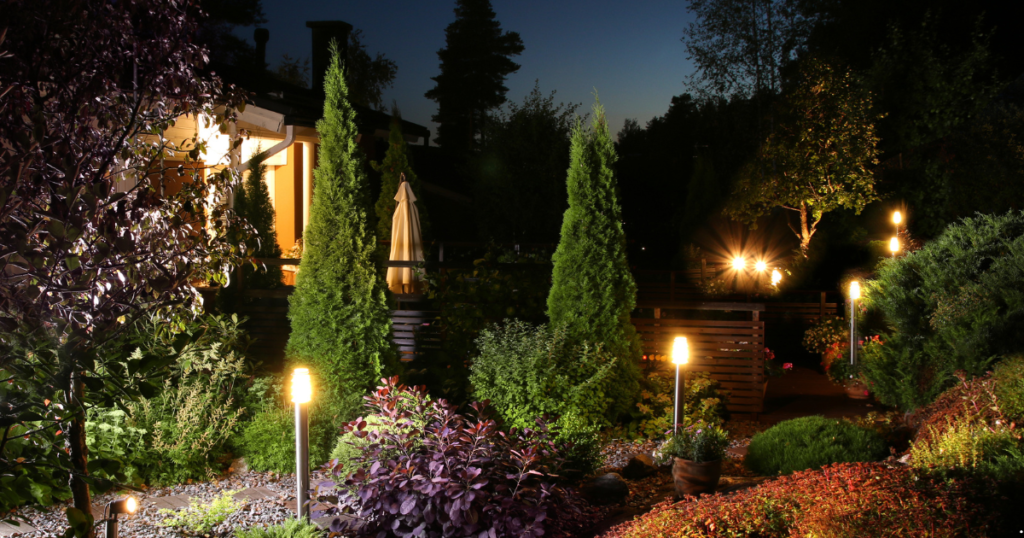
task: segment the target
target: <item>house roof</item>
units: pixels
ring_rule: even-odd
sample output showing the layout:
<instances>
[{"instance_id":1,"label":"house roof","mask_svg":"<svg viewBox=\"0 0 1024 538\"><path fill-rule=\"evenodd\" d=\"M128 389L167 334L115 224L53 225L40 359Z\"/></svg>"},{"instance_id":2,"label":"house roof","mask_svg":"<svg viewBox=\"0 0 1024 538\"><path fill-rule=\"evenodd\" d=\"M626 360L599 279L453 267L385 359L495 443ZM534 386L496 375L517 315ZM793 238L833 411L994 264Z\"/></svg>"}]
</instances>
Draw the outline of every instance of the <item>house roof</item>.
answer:
<instances>
[{"instance_id":1,"label":"house roof","mask_svg":"<svg viewBox=\"0 0 1024 538\"><path fill-rule=\"evenodd\" d=\"M284 125L314 128L317 120L322 116L324 101L323 93L282 81L265 71L259 72L253 69L240 67L212 61L209 69L218 75L226 84L233 84L251 93L249 104L284 115ZM356 113L356 121L359 132L372 135L380 130L389 131L391 122L391 115L362 105L350 103ZM428 139L431 133L426 127L403 119L401 123L403 135Z\"/></svg>"}]
</instances>

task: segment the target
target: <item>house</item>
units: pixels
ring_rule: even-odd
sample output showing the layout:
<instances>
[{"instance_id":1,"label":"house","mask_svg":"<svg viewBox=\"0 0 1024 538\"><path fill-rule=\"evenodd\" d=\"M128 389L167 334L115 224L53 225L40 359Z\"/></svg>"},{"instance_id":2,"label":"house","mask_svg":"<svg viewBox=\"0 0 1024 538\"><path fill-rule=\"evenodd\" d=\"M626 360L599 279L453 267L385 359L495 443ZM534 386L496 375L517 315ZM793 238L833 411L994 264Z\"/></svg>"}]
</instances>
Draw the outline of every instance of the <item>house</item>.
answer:
<instances>
[{"instance_id":1,"label":"house","mask_svg":"<svg viewBox=\"0 0 1024 538\"><path fill-rule=\"evenodd\" d=\"M323 111L323 79L330 59L329 44L332 39L346 45L352 26L342 21L311 21L306 24L312 31L312 69L313 89L305 88L279 80L265 71L220 64L211 64L211 69L227 84L233 84L251 93L251 98L239 116L236 128L247 133L240 148L233 152L229 151L230 141L236 133L221 134L204 125L202 118L182 117L163 134L168 140L179 141L191 138L198 132L201 138L209 141L209 147L201 169L203 173L220 166L234 166L243 171L254 152L264 151L268 152L266 179L276 214L276 229L279 246L286 254L301 237L308 223L313 194L313 171L316 164L319 139L315 126ZM384 155L376 155L376 140L387 140L392 119L390 115L353 103L357 115L358 143L370 159L379 159ZM407 143L427 145L431 134L425 126L402 120L402 129ZM172 193L181 186L173 162L167 161L163 181L165 192ZM264 66L265 46L270 34L264 29L256 29L258 64Z\"/></svg>"}]
</instances>

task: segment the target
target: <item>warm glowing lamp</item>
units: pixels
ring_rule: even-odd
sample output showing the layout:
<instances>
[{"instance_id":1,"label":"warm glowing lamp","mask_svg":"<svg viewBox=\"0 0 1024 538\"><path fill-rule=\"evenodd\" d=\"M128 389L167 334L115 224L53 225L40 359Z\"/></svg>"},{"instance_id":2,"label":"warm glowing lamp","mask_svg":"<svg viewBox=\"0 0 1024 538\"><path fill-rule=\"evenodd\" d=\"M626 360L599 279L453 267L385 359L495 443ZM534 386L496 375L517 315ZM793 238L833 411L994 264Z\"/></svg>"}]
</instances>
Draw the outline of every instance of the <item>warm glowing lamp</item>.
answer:
<instances>
[{"instance_id":1,"label":"warm glowing lamp","mask_svg":"<svg viewBox=\"0 0 1024 538\"><path fill-rule=\"evenodd\" d=\"M781 281L782 277L781 273L776 269L773 269L771 277L771 282L773 286L778 286L779 282Z\"/></svg>"},{"instance_id":2,"label":"warm glowing lamp","mask_svg":"<svg viewBox=\"0 0 1024 538\"><path fill-rule=\"evenodd\" d=\"M104 533L104 538L116 538L118 535L118 528L117 515L122 514L132 514L138 509L138 502L132 495L125 498L113 501L107 504L105 517L106 521Z\"/></svg>"},{"instance_id":3,"label":"warm glowing lamp","mask_svg":"<svg viewBox=\"0 0 1024 538\"><path fill-rule=\"evenodd\" d=\"M894 255L900 251L900 245L897 237L893 236L891 239L889 245L889 249L892 253Z\"/></svg>"},{"instance_id":4,"label":"warm glowing lamp","mask_svg":"<svg viewBox=\"0 0 1024 538\"><path fill-rule=\"evenodd\" d=\"M686 337L676 337L674 341L672 352L672 364L683 365L688 363L689 353L687 339Z\"/></svg>"},{"instance_id":5,"label":"warm glowing lamp","mask_svg":"<svg viewBox=\"0 0 1024 538\"><path fill-rule=\"evenodd\" d=\"M733 269L738 270L742 270L745 266L745 259L741 257L737 257L732 260L732 265Z\"/></svg>"},{"instance_id":6,"label":"warm glowing lamp","mask_svg":"<svg viewBox=\"0 0 1024 538\"><path fill-rule=\"evenodd\" d=\"M312 387L309 372L307 368L296 368L293 373L292 378L292 402L299 404L309 403L311 400Z\"/></svg>"},{"instance_id":7,"label":"warm glowing lamp","mask_svg":"<svg viewBox=\"0 0 1024 538\"><path fill-rule=\"evenodd\" d=\"M761 261L757 261L755 265L756 270L760 272L764 272L767 268L767 264L763 260Z\"/></svg>"},{"instance_id":8,"label":"warm glowing lamp","mask_svg":"<svg viewBox=\"0 0 1024 538\"><path fill-rule=\"evenodd\" d=\"M296 454L297 518L304 519L309 519L309 504L308 500L309 480L308 404L311 400L312 390L309 372L307 368L295 368L292 377L292 400L295 404L295 428Z\"/></svg>"},{"instance_id":9,"label":"warm glowing lamp","mask_svg":"<svg viewBox=\"0 0 1024 538\"><path fill-rule=\"evenodd\" d=\"M856 300L861 298L861 292L859 282L855 281L850 283L849 292L849 296L851 300Z\"/></svg>"},{"instance_id":10,"label":"warm glowing lamp","mask_svg":"<svg viewBox=\"0 0 1024 538\"><path fill-rule=\"evenodd\" d=\"M902 220L902 216L900 211L895 211L892 218L894 225L895 223L898 227Z\"/></svg>"}]
</instances>

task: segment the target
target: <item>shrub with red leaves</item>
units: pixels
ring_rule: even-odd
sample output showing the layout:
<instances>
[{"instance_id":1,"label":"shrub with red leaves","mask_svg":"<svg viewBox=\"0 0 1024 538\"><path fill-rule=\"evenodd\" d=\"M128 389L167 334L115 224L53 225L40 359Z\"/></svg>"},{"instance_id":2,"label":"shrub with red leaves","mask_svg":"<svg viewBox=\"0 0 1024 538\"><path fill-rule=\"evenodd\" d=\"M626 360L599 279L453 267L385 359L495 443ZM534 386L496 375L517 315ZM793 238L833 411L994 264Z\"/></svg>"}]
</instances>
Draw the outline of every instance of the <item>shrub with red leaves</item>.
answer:
<instances>
[{"instance_id":1,"label":"shrub with red leaves","mask_svg":"<svg viewBox=\"0 0 1024 538\"><path fill-rule=\"evenodd\" d=\"M909 468L888 466L880 463L841 463L826 467L821 470L799 472L766 482L757 487L730 494L718 494L697 498L689 497L678 503L664 502L640 518L612 529L604 538L691 537L728 537L755 536L763 538L798 536L920 537L980 537L989 535L983 507L970 500L974 491L963 481L940 482L917 478Z\"/></svg>"},{"instance_id":2,"label":"shrub with red leaves","mask_svg":"<svg viewBox=\"0 0 1024 538\"><path fill-rule=\"evenodd\" d=\"M920 423L913 443L930 443L935 435L940 434L954 425L979 424L993 426L1006 420L1000 408L995 389L995 384L991 374L968 380L964 371L957 371L956 375L958 379L958 383L944 392L931 404L919 411L913 419Z\"/></svg>"},{"instance_id":3,"label":"shrub with red leaves","mask_svg":"<svg viewBox=\"0 0 1024 538\"><path fill-rule=\"evenodd\" d=\"M542 420L536 429L502 431L486 412L486 403L471 403L472 415L463 416L444 400L428 400L424 387L408 389L392 377L367 398L367 408L379 421L371 431L361 418L346 425L344 430L371 442L356 459L360 467L347 481L338 501L341 509L357 518L346 522L335 521L331 531L349 530L360 536L466 537L531 536L551 535L545 529L546 520L557 517L560 510L573 511L573 499L554 483L554 474L559 464L558 449Z\"/></svg>"}]
</instances>

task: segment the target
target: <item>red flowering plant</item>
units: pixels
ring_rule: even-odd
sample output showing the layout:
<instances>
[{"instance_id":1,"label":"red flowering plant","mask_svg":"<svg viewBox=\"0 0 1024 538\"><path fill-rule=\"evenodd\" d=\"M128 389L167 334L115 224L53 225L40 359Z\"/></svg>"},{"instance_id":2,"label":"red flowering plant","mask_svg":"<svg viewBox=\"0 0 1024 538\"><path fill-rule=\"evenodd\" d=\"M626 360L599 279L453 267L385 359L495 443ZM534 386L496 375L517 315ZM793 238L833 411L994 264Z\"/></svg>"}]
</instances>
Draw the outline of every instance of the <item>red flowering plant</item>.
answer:
<instances>
[{"instance_id":1,"label":"red flowering plant","mask_svg":"<svg viewBox=\"0 0 1024 538\"><path fill-rule=\"evenodd\" d=\"M764 347L764 370L766 375L773 377L781 376L792 369L792 363L782 363L776 360L776 356L768 347Z\"/></svg>"},{"instance_id":2,"label":"red flowering plant","mask_svg":"<svg viewBox=\"0 0 1024 538\"><path fill-rule=\"evenodd\" d=\"M344 431L370 442L355 459L358 469L344 479L335 510L355 517L344 522L337 518L331 525L332 532L349 532L356 536L488 537L545 535L545 525L576 509L571 495L554 483L562 463L558 455L559 449L542 419L536 429L503 431L488 415L486 402L470 404L471 415L458 414L445 400L428 400L424 387L407 388L392 377L366 398L368 411L377 418L377 425L370 430L362 418L344 425ZM332 481L319 484L317 492L337 486ZM342 468L336 460L328 468Z\"/></svg>"}]
</instances>

